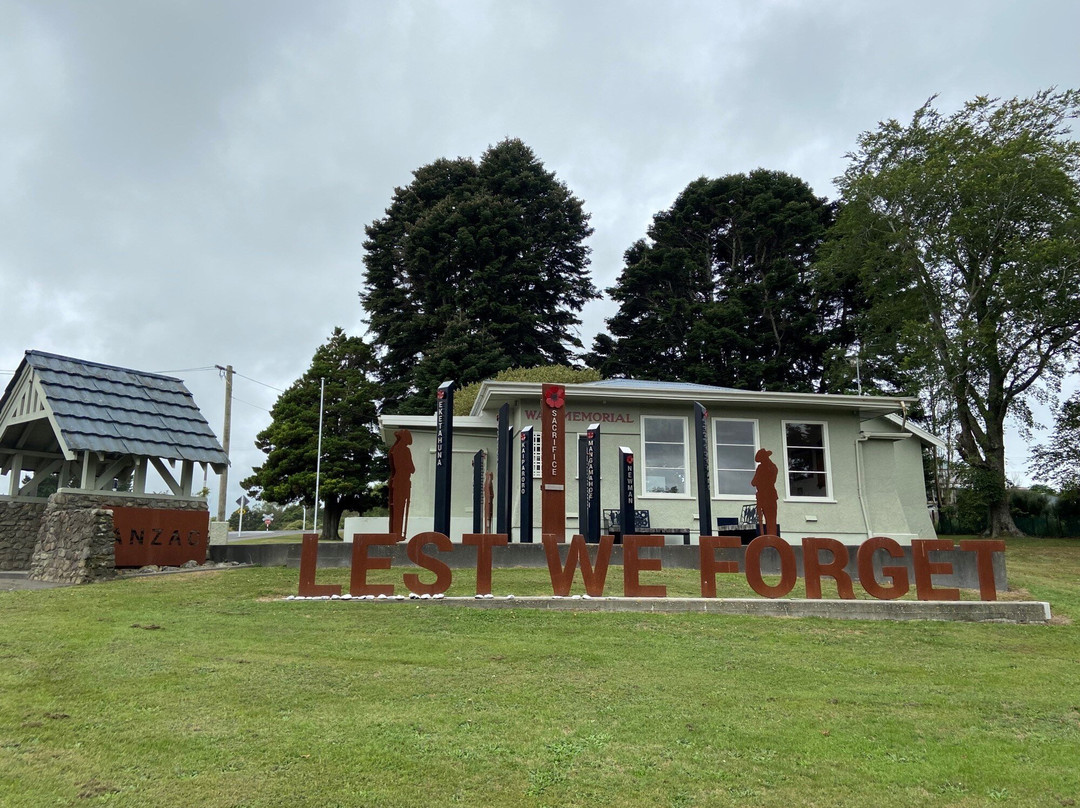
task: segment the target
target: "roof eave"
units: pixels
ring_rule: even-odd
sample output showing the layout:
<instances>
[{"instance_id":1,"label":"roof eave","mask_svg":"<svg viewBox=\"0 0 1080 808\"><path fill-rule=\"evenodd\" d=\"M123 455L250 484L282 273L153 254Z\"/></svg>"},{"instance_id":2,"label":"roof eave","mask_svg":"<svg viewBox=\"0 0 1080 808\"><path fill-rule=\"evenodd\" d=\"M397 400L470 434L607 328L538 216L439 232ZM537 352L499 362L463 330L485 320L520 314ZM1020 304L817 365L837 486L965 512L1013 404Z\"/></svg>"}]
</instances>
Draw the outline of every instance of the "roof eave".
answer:
<instances>
[{"instance_id":1,"label":"roof eave","mask_svg":"<svg viewBox=\"0 0 1080 808\"><path fill-rule=\"evenodd\" d=\"M749 391L733 390L692 390L676 387L625 388L617 387L606 388L592 384L565 384L566 399L600 398L622 400L637 400L661 398L666 401L701 402L705 404L749 404L758 405L854 409L869 414L881 414L901 411L904 407L917 401L916 397L885 397L827 394ZM484 412L493 396L512 398L539 397L542 384L537 382L504 382L484 381L469 414L477 416Z\"/></svg>"}]
</instances>

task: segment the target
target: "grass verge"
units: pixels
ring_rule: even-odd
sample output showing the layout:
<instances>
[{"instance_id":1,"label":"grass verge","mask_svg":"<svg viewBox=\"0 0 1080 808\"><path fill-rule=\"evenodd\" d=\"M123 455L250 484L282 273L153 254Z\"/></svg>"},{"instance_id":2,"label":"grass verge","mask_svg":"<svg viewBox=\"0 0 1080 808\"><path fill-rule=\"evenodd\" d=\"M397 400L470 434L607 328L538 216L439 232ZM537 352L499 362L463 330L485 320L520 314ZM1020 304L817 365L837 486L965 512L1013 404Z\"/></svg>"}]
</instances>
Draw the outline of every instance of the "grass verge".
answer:
<instances>
[{"instance_id":1,"label":"grass verge","mask_svg":"<svg viewBox=\"0 0 1080 808\"><path fill-rule=\"evenodd\" d=\"M297 591L297 571L277 568L195 573L37 592L0 593L0 805L160 806L555 805L943 806L1080 804L1080 626L1080 542L1024 539L1008 544L1009 583L1021 596L1051 601L1057 626L792 620L691 614L659 615L450 610L406 604L390 609L338 602L282 602L277 598ZM542 571L497 570L498 589L524 595L547 582ZM695 594L695 571L654 574L674 594ZM472 578L458 570L453 594L469 594ZM345 580L345 570L328 570L319 581Z\"/></svg>"}]
</instances>

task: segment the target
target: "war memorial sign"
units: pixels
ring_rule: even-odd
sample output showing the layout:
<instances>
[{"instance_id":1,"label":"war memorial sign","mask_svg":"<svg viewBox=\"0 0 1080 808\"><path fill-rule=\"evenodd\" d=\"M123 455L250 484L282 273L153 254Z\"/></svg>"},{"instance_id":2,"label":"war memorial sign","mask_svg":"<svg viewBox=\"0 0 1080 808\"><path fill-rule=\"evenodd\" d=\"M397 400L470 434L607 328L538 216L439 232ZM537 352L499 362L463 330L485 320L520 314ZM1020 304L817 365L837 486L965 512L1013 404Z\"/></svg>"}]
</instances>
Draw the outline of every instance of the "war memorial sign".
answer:
<instances>
[{"instance_id":1,"label":"war memorial sign","mask_svg":"<svg viewBox=\"0 0 1080 808\"><path fill-rule=\"evenodd\" d=\"M701 598L716 598L718 575L742 575L751 589L764 598L781 598L794 591L801 565L806 599L822 599L822 579L831 579L841 600L856 599L855 583L870 597L881 600L900 599L913 590L921 601L959 601L959 587L936 585L933 577L953 574L953 560L962 554L973 559L981 601L997 601L994 555L1005 551L1004 541L991 540L914 539L908 549L890 537L874 536L853 547L831 538L805 537L795 546L782 538L775 522L776 470L766 449L757 452L759 471L755 476L759 512L763 510L762 532L747 545L740 565L738 557L743 548L739 535L710 535L708 511L704 505L697 559ZM392 559L377 549L404 543L412 569L403 569L402 586L414 596L439 597L451 587L453 576L452 554L475 547L476 595L492 595L493 551L509 544L509 491L516 487L521 495L521 513L529 516L530 525L521 531L521 542L531 542L532 487L502 479L513 468L507 455L512 429L502 417L499 423L499 459L498 532L465 533L459 546L451 542L445 529L418 533L406 541L404 503L391 496L389 533L358 533L353 537L348 592L351 597L393 597L399 594L393 584L368 582L369 571L391 569ZM541 540L554 597L567 597L578 572L589 597L604 597L615 548L615 535L599 535L598 449L600 422L589 425L582 448L581 503L583 532L573 536L566 547L565 394L561 385L544 385L541 395ZM641 572L660 573L664 567L658 550L665 545L665 536L633 533L634 464L632 451L620 446L620 491L622 594L624 598L667 598L667 588L662 583L642 583ZM448 524L450 488L449 458L453 440L453 384L448 382L439 387L437 415L435 525ZM314 534L305 537L301 555L299 597L340 596L341 586L315 583L319 542ZM404 472L391 480L391 492L408 487ZM532 458L523 451L520 473L525 480ZM695 421L700 425L708 414L699 406ZM486 506L492 508L493 491L489 481ZM398 462L394 466L412 471L412 462ZM405 445L394 450L407 452L407 436L398 436ZM770 584L765 578L779 572L779 580ZM707 461L701 448L701 466Z\"/></svg>"}]
</instances>

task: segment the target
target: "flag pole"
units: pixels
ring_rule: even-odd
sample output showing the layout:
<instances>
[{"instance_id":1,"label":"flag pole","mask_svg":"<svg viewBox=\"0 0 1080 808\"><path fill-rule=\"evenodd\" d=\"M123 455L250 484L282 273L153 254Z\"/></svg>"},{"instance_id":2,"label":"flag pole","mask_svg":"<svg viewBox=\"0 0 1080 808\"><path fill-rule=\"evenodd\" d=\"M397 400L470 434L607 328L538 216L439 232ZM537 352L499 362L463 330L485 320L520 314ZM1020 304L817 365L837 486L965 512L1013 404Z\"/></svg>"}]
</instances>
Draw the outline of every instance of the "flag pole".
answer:
<instances>
[{"instance_id":1,"label":"flag pole","mask_svg":"<svg viewBox=\"0 0 1080 808\"><path fill-rule=\"evenodd\" d=\"M325 377L320 378L320 401L317 452L316 478L313 532L318 532L318 514L321 460L321 453L323 422L324 393L325 389Z\"/></svg>"}]
</instances>

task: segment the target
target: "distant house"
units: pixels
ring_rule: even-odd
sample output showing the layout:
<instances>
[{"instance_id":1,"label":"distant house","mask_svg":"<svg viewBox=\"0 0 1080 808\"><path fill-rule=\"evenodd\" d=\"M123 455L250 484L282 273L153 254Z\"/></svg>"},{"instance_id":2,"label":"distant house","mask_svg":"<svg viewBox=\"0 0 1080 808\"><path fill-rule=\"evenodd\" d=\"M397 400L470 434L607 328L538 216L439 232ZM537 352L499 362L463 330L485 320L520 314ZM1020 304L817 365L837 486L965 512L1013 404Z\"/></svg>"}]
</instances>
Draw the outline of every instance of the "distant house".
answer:
<instances>
[{"instance_id":1,"label":"distant house","mask_svg":"<svg viewBox=\"0 0 1080 808\"><path fill-rule=\"evenodd\" d=\"M695 544L698 538L697 471L692 442L694 402L707 407L709 494L714 520L740 520L756 498L751 484L757 451L765 447L778 467L778 521L784 538L794 541L811 535L832 538L854 545L871 536L887 536L902 542L935 536L927 504L922 457L924 446L944 446L939 439L904 419L904 410L914 399L816 394L756 392L692 384L617 379L566 386L567 533L580 533L577 502L577 438L592 422L601 425L601 508L618 508L616 481L619 446L633 449L637 471L636 508L649 510L652 527L686 529ZM453 453L454 473L451 507L452 539L473 528L471 459L478 450L486 450L488 468L493 468L496 449L496 414L503 403L510 406L510 423L517 429L533 425L540 432L541 388L540 383L484 381L469 416L456 417ZM389 445L398 430L408 429L413 435L412 453L417 472L413 476L408 534L432 529L434 485L435 416L383 416L382 435ZM540 502L540 438L535 434L536 451L531 483ZM372 520L354 520L346 525L347 538L359 530L386 530ZM517 541L519 512L515 495L510 540ZM513 464L516 485L521 443L515 439ZM539 541L540 507L536 506L534 522Z\"/></svg>"}]
</instances>

